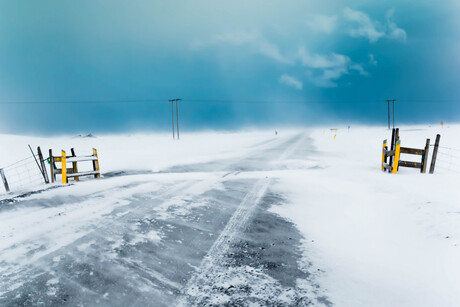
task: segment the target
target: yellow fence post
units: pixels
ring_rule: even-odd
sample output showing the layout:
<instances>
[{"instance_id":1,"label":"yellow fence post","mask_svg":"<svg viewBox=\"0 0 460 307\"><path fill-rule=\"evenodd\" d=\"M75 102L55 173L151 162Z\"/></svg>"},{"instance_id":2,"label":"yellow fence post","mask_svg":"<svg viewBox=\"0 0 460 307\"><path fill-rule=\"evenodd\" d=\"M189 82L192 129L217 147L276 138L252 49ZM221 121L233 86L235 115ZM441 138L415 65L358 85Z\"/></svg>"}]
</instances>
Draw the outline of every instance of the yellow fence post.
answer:
<instances>
[{"instance_id":1,"label":"yellow fence post","mask_svg":"<svg viewBox=\"0 0 460 307\"><path fill-rule=\"evenodd\" d=\"M93 160L93 170L95 171L99 171L99 163L98 159L97 160ZM97 150L98 149L93 148L93 156L96 156L94 157L98 158ZM95 174L95 178L100 178L100 174Z\"/></svg>"},{"instance_id":2,"label":"yellow fence post","mask_svg":"<svg viewBox=\"0 0 460 307\"><path fill-rule=\"evenodd\" d=\"M68 183L67 176L66 156L66 152L63 150L61 150L61 166L62 172L61 170L62 176L62 182L63 184L67 184Z\"/></svg>"},{"instance_id":3,"label":"yellow fence post","mask_svg":"<svg viewBox=\"0 0 460 307\"><path fill-rule=\"evenodd\" d=\"M385 171L384 163L386 163L386 157L385 150L387 147L387 141L386 138L383 142L382 158L382 171Z\"/></svg>"},{"instance_id":4,"label":"yellow fence post","mask_svg":"<svg viewBox=\"0 0 460 307\"><path fill-rule=\"evenodd\" d=\"M392 173L395 174L397 173L399 164L400 156L400 140L397 140L396 144L394 160L393 164Z\"/></svg>"}]
</instances>

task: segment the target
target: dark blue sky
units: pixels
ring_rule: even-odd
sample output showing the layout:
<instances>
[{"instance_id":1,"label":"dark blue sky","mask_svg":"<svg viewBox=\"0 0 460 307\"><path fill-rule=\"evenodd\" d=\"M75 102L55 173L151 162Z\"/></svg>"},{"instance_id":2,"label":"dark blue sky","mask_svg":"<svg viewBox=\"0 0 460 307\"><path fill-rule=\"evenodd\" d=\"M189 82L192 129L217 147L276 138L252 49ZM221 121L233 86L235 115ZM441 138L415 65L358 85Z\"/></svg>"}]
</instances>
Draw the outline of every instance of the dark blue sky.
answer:
<instances>
[{"instance_id":1,"label":"dark blue sky","mask_svg":"<svg viewBox=\"0 0 460 307\"><path fill-rule=\"evenodd\" d=\"M460 5L458 1L300 1L116 1L17 1L0 1L0 132L45 133L118 132L136 130L166 130L170 128L170 105L166 100L177 97L183 99L180 111L183 130L230 129L248 126L312 125L335 123L355 123L386 124L386 98L397 98L397 122L413 123L458 121L460 117Z\"/></svg>"}]
</instances>

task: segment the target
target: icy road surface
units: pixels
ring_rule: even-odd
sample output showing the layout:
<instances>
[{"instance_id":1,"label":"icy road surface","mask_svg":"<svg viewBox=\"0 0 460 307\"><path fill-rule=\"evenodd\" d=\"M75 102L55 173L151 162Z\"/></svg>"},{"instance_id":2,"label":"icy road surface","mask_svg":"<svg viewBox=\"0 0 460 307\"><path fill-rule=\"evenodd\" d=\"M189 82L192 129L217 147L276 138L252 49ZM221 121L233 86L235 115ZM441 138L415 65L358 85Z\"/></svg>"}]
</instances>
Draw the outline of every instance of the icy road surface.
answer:
<instances>
[{"instance_id":1,"label":"icy road surface","mask_svg":"<svg viewBox=\"0 0 460 307\"><path fill-rule=\"evenodd\" d=\"M303 239L294 224L267 210L284 203L284 196L271 190L277 183L277 172L298 167L308 168L307 158L313 149L312 141L305 132L285 137L277 137L252 146L248 153L240 157L187 165L176 165L155 173L138 174L131 172L106 174L105 178L96 182L81 182L71 186L50 188L42 192L13 199L4 199L0 204L0 305L90 306L95 305L120 306L160 306L225 304L242 305L292 305L329 304L308 268L308 260L302 259L300 244Z\"/></svg>"}]
</instances>

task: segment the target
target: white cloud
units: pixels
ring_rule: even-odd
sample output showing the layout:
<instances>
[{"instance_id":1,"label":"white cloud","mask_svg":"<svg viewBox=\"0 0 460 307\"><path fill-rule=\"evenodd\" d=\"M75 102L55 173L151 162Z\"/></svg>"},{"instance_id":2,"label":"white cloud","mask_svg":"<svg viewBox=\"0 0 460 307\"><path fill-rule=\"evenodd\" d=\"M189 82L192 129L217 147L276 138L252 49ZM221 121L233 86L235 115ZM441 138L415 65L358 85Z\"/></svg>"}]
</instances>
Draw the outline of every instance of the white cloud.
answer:
<instances>
[{"instance_id":1,"label":"white cloud","mask_svg":"<svg viewBox=\"0 0 460 307\"><path fill-rule=\"evenodd\" d=\"M301 47L298 52L302 65L312 68L331 68L345 66L351 61L349 57L344 55L333 53L327 55L313 54L309 53L306 49Z\"/></svg>"},{"instance_id":2,"label":"white cloud","mask_svg":"<svg viewBox=\"0 0 460 307\"><path fill-rule=\"evenodd\" d=\"M345 55L333 53L329 54L311 54L304 48L299 48L299 57L303 66L308 67L307 76L310 82L321 87L337 87L337 82L342 76L350 73L350 71L356 71L361 75L367 76L368 74L360 64L353 63L349 57Z\"/></svg>"},{"instance_id":3,"label":"white cloud","mask_svg":"<svg viewBox=\"0 0 460 307\"><path fill-rule=\"evenodd\" d=\"M292 60L285 56L281 54L281 53L278 46L274 44L264 40L260 40L256 42L256 46L255 46L258 52L259 53L277 61L278 62L286 64L292 64Z\"/></svg>"},{"instance_id":4,"label":"white cloud","mask_svg":"<svg viewBox=\"0 0 460 307\"><path fill-rule=\"evenodd\" d=\"M331 87L337 87L337 83L336 81L342 77L344 75L349 73L348 69L344 67L339 67L335 68L329 69L324 70L318 74L316 74L312 71L307 71L307 76L308 80L317 86L322 87L330 88Z\"/></svg>"},{"instance_id":5,"label":"white cloud","mask_svg":"<svg viewBox=\"0 0 460 307\"><path fill-rule=\"evenodd\" d=\"M406 41L407 37L407 35L406 31L401 28L400 29L394 21L393 22L394 9L392 9L387 12L386 16L386 20L387 36L390 38L403 41Z\"/></svg>"},{"instance_id":6,"label":"white cloud","mask_svg":"<svg viewBox=\"0 0 460 307\"><path fill-rule=\"evenodd\" d=\"M371 42L375 42L385 35L385 33L376 29L377 23L373 22L368 15L362 12L350 9L351 8L345 8L343 12L345 18L358 24L358 27L350 30L349 31L350 36L355 37L364 37L368 38Z\"/></svg>"},{"instance_id":7,"label":"white cloud","mask_svg":"<svg viewBox=\"0 0 460 307\"><path fill-rule=\"evenodd\" d=\"M368 15L363 12L355 10L348 8L344 8L343 13L344 17L349 21L354 22L358 26L347 31L351 37L364 37L368 39L372 43L376 42L380 39L384 37L397 40L405 41L407 37L406 31L398 27L396 23L393 21L394 9L388 11L386 17L386 21L383 25L377 21L373 21Z\"/></svg>"},{"instance_id":8,"label":"white cloud","mask_svg":"<svg viewBox=\"0 0 460 307\"><path fill-rule=\"evenodd\" d=\"M282 84L296 88L297 90L301 90L303 86L303 83L299 80L287 74L283 74L281 77L280 75L279 82Z\"/></svg>"},{"instance_id":9,"label":"white cloud","mask_svg":"<svg viewBox=\"0 0 460 307\"><path fill-rule=\"evenodd\" d=\"M309 15L307 18L306 23L307 25L310 29L311 30L315 32L325 33L329 34L333 32L336 27L337 21L337 16L320 15L318 14L316 15Z\"/></svg>"},{"instance_id":10,"label":"white cloud","mask_svg":"<svg viewBox=\"0 0 460 307\"><path fill-rule=\"evenodd\" d=\"M364 76L370 75L365 70L361 64L354 63L349 56L332 52L332 53L321 54L309 52L306 48L300 47L297 53L292 53L288 56L282 53L278 45L269 41L257 32L241 31L243 32L232 32L216 35L211 39L206 42L195 43L194 47L200 49L213 46L226 45L231 45L239 48L244 53L252 53L267 57L278 63L290 65L301 66L307 68L307 79L312 83L321 87L336 87L339 79L343 76L354 72ZM278 78L279 83L301 90L304 87L302 81L287 74L283 74Z\"/></svg>"},{"instance_id":11,"label":"white cloud","mask_svg":"<svg viewBox=\"0 0 460 307\"><path fill-rule=\"evenodd\" d=\"M367 76L370 74L363 69L362 65L358 64L351 64L350 66L349 64L349 69L352 70L353 70L357 71L360 75Z\"/></svg>"},{"instance_id":12,"label":"white cloud","mask_svg":"<svg viewBox=\"0 0 460 307\"><path fill-rule=\"evenodd\" d=\"M196 49L200 49L206 47L210 45L223 44L227 44L237 46L244 46L248 48L251 52L259 54L267 57L276 61L280 63L287 64L293 64L293 61L288 57L282 54L279 49L278 45L272 43L268 41L263 37L259 34L255 32L232 32L221 34L216 36L208 42L195 42L192 46Z\"/></svg>"}]
</instances>

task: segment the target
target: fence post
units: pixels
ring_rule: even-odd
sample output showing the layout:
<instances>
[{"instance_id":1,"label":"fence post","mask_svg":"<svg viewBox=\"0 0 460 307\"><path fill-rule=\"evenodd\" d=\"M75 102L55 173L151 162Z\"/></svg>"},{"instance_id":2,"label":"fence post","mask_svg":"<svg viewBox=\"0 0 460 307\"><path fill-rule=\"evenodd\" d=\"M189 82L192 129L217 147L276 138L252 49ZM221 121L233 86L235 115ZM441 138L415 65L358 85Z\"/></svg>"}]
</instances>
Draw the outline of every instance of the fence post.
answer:
<instances>
[{"instance_id":1,"label":"fence post","mask_svg":"<svg viewBox=\"0 0 460 307\"><path fill-rule=\"evenodd\" d=\"M426 169L428 160L429 153L430 139L427 139L425 148L424 153L422 156L422 162L421 169L421 173L426 173Z\"/></svg>"},{"instance_id":2,"label":"fence post","mask_svg":"<svg viewBox=\"0 0 460 307\"><path fill-rule=\"evenodd\" d=\"M55 164L54 158L52 153L52 149L49 149L49 154L50 172L51 182L54 183L56 179L56 175L54 171L55 167L54 166L54 162Z\"/></svg>"},{"instance_id":3,"label":"fence post","mask_svg":"<svg viewBox=\"0 0 460 307\"><path fill-rule=\"evenodd\" d=\"M397 140L396 143L395 153L393 166L392 171L393 174L396 174L398 170L400 157L400 140Z\"/></svg>"},{"instance_id":4,"label":"fence post","mask_svg":"<svg viewBox=\"0 0 460 307\"><path fill-rule=\"evenodd\" d=\"M437 134L436 138L433 152L432 157L430 169L429 173L432 174L434 173L436 160L437 156L438 149L439 145L440 138L440 134Z\"/></svg>"},{"instance_id":5,"label":"fence post","mask_svg":"<svg viewBox=\"0 0 460 307\"><path fill-rule=\"evenodd\" d=\"M2 179L2 181L4 185L6 192L9 192L10 191L8 183L6 178L4 172L3 168L0 168L0 175Z\"/></svg>"},{"instance_id":6,"label":"fence post","mask_svg":"<svg viewBox=\"0 0 460 307\"><path fill-rule=\"evenodd\" d=\"M62 178L62 182L63 184L67 184L68 183L67 176L66 156L66 152L63 150L61 150L61 160Z\"/></svg>"},{"instance_id":7,"label":"fence post","mask_svg":"<svg viewBox=\"0 0 460 307\"><path fill-rule=\"evenodd\" d=\"M383 164L387 162L387 157L385 153L385 149L387 149L387 141L386 138L383 142L382 159L382 171L385 171L385 168Z\"/></svg>"},{"instance_id":8,"label":"fence post","mask_svg":"<svg viewBox=\"0 0 460 307\"><path fill-rule=\"evenodd\" d=\"M45 170L43 169L42 168L41 164L38 162L36 156L31 147L29 143L28 146L34 159L36 163L38 168L39 168L40 172L42 175L45 182L46 184Z\"/></svg>"},{"instance_id":9,"label":"fence post","mask_svg":"<svg viewBox=\"0 0 460 307\"><path fill-rule=\"evenodd\" d=\"M396 129L394 127L392 130L392 136L391 140L390 149L392 152L395 148L395 133ZM390 156L389 161L389 165L392 166L393 166L393 156Z\"/></svg>"},{"instance_id":10,"label":"fence post","mask_svg":"<svg viewBox=\"0 0 460 307\"><path fill-rule=\"evenodd\" d=\"M76 160L75 162L72 162L72 164L73 172L76 173L78 172L77 164ZM71 148L71 151L72 157L76 157L76 155L74 149L75 148ZM79 181L79 177L77 176L75 177L74 178L75 181Z\"/></svg>"},{"instance_id":11,"label":"fence post","mask_svg":"<svg viewBox=\"0 0 460 307\"><path fill-rule=\"evenodd\" d=\"M99 163L98 159L96 160L91 161L93 162L93 170L95 171L99 171ZM93 157L94 155L97 159L98 158L97 149L93 148ZM95 173L94 178L100 178L100 174L96 174Z\"/></svg>"},{"instance_id":12,"label":"fence post","mask_svg":"<svg viewBox=\"0 0 460 307\"><path fill-rule=\"evenodd\" d=\"M42 170L43 170L43 174L44 178L46 184L49 184L49 180L47 172L44 161L40 146L38 146L37 149L38 154Z\"/></svg>"}]
</instances>

